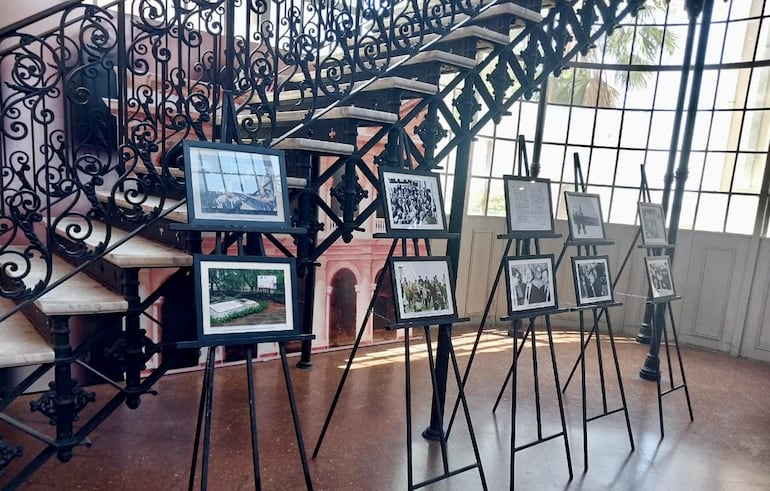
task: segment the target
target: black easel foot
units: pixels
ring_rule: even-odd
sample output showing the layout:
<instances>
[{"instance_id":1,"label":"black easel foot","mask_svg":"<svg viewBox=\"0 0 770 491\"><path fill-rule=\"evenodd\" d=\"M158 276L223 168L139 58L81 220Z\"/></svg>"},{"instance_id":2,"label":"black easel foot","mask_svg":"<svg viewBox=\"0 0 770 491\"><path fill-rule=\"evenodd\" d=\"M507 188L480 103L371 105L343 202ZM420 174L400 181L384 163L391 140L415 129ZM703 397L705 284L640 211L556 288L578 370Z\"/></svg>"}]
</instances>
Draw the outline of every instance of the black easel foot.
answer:
<instances>
[{"instance_id":1,"label":"black easel foot","mask_svg":"<svg viewBox=\"0 0 770 491\"><path fill-rule=\"evenodd\" d=\"M305 370L306 369L312 369L313 365L312 362L308 361L304 361L300 360L295 366L296 366L296 368Z\"/></svg>"}]
</instances>

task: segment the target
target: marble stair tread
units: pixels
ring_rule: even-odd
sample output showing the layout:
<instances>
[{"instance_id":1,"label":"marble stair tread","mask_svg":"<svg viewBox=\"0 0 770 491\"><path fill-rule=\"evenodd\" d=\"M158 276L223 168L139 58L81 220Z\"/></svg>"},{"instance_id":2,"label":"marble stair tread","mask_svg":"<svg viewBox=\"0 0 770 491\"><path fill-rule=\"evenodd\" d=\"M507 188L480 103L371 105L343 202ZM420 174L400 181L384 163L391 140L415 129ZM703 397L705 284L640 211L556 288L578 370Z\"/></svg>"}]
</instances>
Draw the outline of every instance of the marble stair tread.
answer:
<instances>
[{"instance_id":1,"label":"marble stair tread","mask_svg":"<svg viewBox=\"0 0 770 491\"><path fill-rule=\"evenodd\" d=\"M476 63L475 59L439 50L429 50L413 55L403 55L392 58L391 64L401 63L404 59L403 66L408 66L425 63L440 63L466 69L471 69L475 67Z\"/></svg>"},{"instance_id":2,"label":"marble stair tread","mask_svg":"<svg viewBox=\"0 0 770 491\"><path fill-rule=\"evenodd\" d=\"M121 296L111 291L84 273L80 272L67 279L62 283L33 302L36 308L46 316L72 315L88 315L114 313L124 313L128 307L128 302ZM52 261L50 284L69 274L76 268L54 254ZM47 271L47 266L40 261L33 261L28 275L23 280L28 285L34 285L45 278ZM16 250L21 254L25 252L23 248L12 247L8 250Z\"/></svg>"},{"instance_id":3,"label":"marble stair tread","mask_svg":"<svg viewBox=\"0 0 770 491\"><path fill-rule=\"evenodd\" d=\"M348 106L336 107L329 110L317 119L322 120L352 119L374 123L385 124L391 124L397 122L398 118L398 114L352 106ZM297 110L295 111L281 111L276 114L276 121L279 123L301 122L305 117L307 112L303 110ZM323 111L319 109L319 112Z\"/></svg>"},{"instance_id":4,"label":"marble stair tread","mask_svg":"<svg viewBox=\"0 0 770 491\"><path fill-rule=\"evenodd\" d=\"M17 312L7 319L0 322L0 368L18 367L53 362L54 358L54 352L47 342L21 312ZM13 302L4 298L0 298L0 315L11 311L15 306Z\"/></svg>"},{"instance_id":5,"label":"marble stair tread","mask_svg":"<svg viewBox=\"0 0 770 491\"><path fill-rule=\"evenodd\" d=\"M512 15L522 20L534 23L539 23L543 21L542 15L538 12L510 2L504 2L493 6L482 12L475 17L474 20L488 20L489 18L501 15ZM543 2L543 8L549 8L554 4L551 2Z\"/></svg>"},{"instance_id":6,"label":"marble stair tread","mask_svg":"<svg viewBox=\"0 0 770 491\"><path fill-rule=\"evenodd\" d=\"M306 151L329 155L351 155L355 149L353 145L308 138L286 138L273 146L273 148L284 150ZM287 186L290 188L306 188L308 179L296 177L287 177Z\"/></svg>"},{"instance_id":7,"label":"marble stair tread","mask_svg":"<svg viewBox=\"0 0 770 491\"><path fill-rule=\"evenodd\" d=\"M359 90L360 93L391 90L401 90L410 93L422 95L434 95L438 93L439 88L435 85L420 81L398 76L388 76L375 80L374 82L364 81L360 81L355 83L352 90ZM298 90L287 91L281 92L282 103L294 101L299 101L303 99L303 92ZM303 82L304 76L296 76L291 79L296 82ZM350 84L341 84L341 90L347 90Z\"/></svg>"},{"instance_id":8,"label":"marble stair tread","mask_svg":"<svg viewBox=\"0 0 770 491\"><path fill-rule=\"evenodd\" d=\"M158 208L162 211L173 208L179 204L180 200L170 198L166 198L163 202L163 206L160 207L161 201L160 197L153 195L148 195L143 200L140 205L142 209L145 213L149 213ZM183 223L187 223L187 209L185 204L177 207L166 216L167 220ZM125 208L131 208L134 206L126 200L121 194L116 194L115 199L116 205ZM108 203L110 198L110 192L103 190L97 190L96 193L97 198L104 203Z\"/></svg>"},{"instance_id":9,"label":"marble stair tread","mask_svg":"<svg viewBox=\"0 0 770 491\"><path fill-rule=\"evenodd\" d=\"M192 265L192 256L182 251L153 241L137 235L131 238L110 252L104 255L104 260L120 268L162 268L185 267ZM107 229L106 225L100 222L92 222L93 227L90 234L83 239L88 248L94 249L105 240ZM64 237L67 226L80 223L73 219L64 218L57 223L56 230L57 235ZM112 226L110 243L113 244L123 239L128 235L127 231Z\"/></svg>"}]
</instances>

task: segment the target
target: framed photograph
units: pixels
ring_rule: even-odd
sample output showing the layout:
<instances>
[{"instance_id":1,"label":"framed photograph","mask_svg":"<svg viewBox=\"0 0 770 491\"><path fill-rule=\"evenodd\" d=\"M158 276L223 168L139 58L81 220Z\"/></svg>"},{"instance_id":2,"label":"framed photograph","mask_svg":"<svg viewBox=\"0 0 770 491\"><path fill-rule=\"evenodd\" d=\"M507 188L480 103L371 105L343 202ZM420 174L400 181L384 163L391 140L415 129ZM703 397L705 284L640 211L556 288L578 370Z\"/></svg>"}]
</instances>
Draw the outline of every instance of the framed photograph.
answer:
<instances>
[{"instance_id":1,"label":"framed photograph","mask_svg":"<svg viewBox=\"0 0 770 491\"><path fill-rule=\"evenodd\" d=\"M572 258L573 277L575 288L577 305L581 306L613 302L613 296L611 279L609 269L609 261L608 256L578 256Z\"/></svg>"},{"instance_id":2,"label":"framed photograph","mask_svg":"<svg viewBox=\"0 0 770 491\"><path fill-rule=\"evenodd\" d=\"M550 180L536 179L522 177L504 176L504 184L508 233L513 234L521 233L533 238L539 234L554 234L554 227Z\"/></svg>"},{"instance_id":3,"label":"framed photograph","mask_svg":"<svg viewBox=\"0 0 770 491\"><path fill-rule=\"evenodd\" d=\"M644 258L650 287L651 296L653 301L664 301L676 297L669 256L648 256Z\"/></svg>"},{"instance_id":4,"label":"framed photograph","mask_svg":"<svg viewBox=\"0 0 770 491\"><path fill-rule=\"evenodd\" d=\"M557 309L557 295L554 277L554 255L537 255L535 256L522 256L508 257L504 259L506 266L506 279L509 315L525 312Z\"/></svg>"},{"instance_id":5,"label":"framed photograph","mask_svg":"<svg viewBox=\"0 0 770 491\"><path fill-rule=\"evenodd\" d=\"M605 234L599 194L593 194L572 192L566 191L565 196L566 210L568 217L570 236L570 240L579 241L605 240Z\"/></svg>"},{"instance_id":6,"label":"framed photograph","mask_svg":"<svg viewBox=\"0 0 770 491\"><path fill-rule=\"evenodd\" d=\"M198 330L199 340L228 341L240 339L255 342L262 338L271 338L299 334L296 312L297 308L296 264L294 258L279 258L207 255L194 255L193 267L195 282L196 304L198 308Z\"/></svg>"},{"instance_id":7,"label":"framed photograph","mask_svg":"<svg viewBox=\"0 0 770 491\"><path fill-rule=\"evenodd\" d=\"M664 217L662 205L652 203L638 202L638 211L640 220L642 235L642 241L644 245L666 245L667 241Z\"/></svg>"},{"instance_id":8,"label":"framed photograph","mask_svg":"<svg viewBox=\"0 0 770 491\"><path fill-rule=\"evenodd\" d=\"M385 216L385 222L388 233L399 231L408 231L410 236L418 236L422 232L446 232L447 226L440 184L439 175L431 172L424 172L401 169L388 169L381 166L379 170L381 186L382 200Z\"/></svg>"},{"instance_id":9,"label":"framed photograph","mask_svg":"<svg viewBox=\"0 0 770 491\"><path fill-rule=\"evenodd\" d=\"M188 202L188 224L193 225L215 225L247 231L290 226L284 152L283 151L247 145L239 145L185 140L183 144L185 164L185 174Z\"/></svg>"},{"instance_id":10,"label":"framed photograph","mask_svg":"<svg viewBox=\"0 0 770 491\"><path fill-rule=\"evenodd\" d=\"M391 276L395 302L396 319L398 323L420 320L429 321L457 317L457 312L450 268L449 257L395 257L390 259Z\"/></svg>"}]
</instances>

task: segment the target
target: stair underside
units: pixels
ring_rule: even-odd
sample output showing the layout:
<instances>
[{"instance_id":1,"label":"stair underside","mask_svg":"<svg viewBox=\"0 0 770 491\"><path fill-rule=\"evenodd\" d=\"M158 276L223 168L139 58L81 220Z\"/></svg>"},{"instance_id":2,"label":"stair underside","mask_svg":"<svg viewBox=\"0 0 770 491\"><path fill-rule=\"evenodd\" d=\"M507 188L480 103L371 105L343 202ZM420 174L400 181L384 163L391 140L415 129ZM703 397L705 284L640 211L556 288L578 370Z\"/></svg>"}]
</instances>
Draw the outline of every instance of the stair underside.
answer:
<instances>
[{"instance_id":1,"label":"stair underside","mask_svg":"<svg viewBox=\"0 0 770 491\"><path fill-rule=\"evenodd\" d=\"M54 352L47 342L20 311L1 323L0 330L0 368L16 367L37 364L54 362ZM13 302L4 298L0 298L0 312L8 312L15 307Z\"/></svg>"}]
</instances>

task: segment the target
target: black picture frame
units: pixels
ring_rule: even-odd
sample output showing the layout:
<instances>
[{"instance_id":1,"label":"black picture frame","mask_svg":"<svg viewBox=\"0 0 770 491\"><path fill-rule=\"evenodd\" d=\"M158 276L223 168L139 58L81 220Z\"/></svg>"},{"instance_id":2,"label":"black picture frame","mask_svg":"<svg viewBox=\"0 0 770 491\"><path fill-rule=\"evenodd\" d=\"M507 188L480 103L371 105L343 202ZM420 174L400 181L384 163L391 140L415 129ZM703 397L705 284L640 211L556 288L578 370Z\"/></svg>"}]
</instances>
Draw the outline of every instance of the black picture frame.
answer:
<instances>
[{"instance_id":1,"label":"black picture frame","mask_svg":"<svg viewBox=\"0 0 770 491\"><path fill-rule=\"evenodd\" d=\"M651 302L662 302L677 298L671 267L670 258L665 255L660 256L645 256L644 258L650 289Z\"/></svg>"},{"instance_id":2,"label":"black picture frame","mask_svg":"<svg viewBox=\"0 0 770 491\"><path fill-rule=\"evenodd\" d=\"M435 321L453 319L458 317L450 262L448 257L424 256L420 257L391 257L389 262L395 307L396 322L400 324L412 322L422 322L429 323Z\"/></svg>"},{"instance_id":3,"label":"black picture frame","mask_svg":"<svg viewBox=\"0 0 770 491\"><path fill-rule=\"evenodd\" d=\"M224 342L231 343L238 340L246 342L258 342L263 339L290 338L299 334L297 285L295 280L297 271L295 258L282 258L212 255L195 254L193 258L193 270L195 282L195 299L198 312L198 341Z\"/></svg>"},{"instance_id":4,"label":"black picture frame","mask_svg":"<svg viewBox=\"0 0 770 491\"><path fill-rule=\"evenodd\" d=\"M504 258L506 275L505 274L506 284L508 312L511 316L523 313L535 313L558 309L558 300L554 268L554 255L548 254L546 255L510 256ZM543 279L544 272L548 277Z\"/></svg>"},{"instance_id":5,"label":"black picture frame","mask_svg":"<svg viewBox=\"0 0 770 491\"><path fill-rule=\"evenodd\" d=\"M571 257L576 301L578 306L595 305L605 304L614 302L614 293L612 290L612 284L609 266L609 258L606 254L602 256L575 256Z\"/></svg>"},{"instance_id":6,"label":"black picture frame","mask_svg":"<svg viewBox=\"0 0 770 491\"><path fill-rule=\"evenodd\" d=\"M554 235L554 219L550 180L507 175L503 177L506 208L506 220L508 233L530 237Z\"/></svg>"},{"instance_id":7,"label":"black picture frame","mask_svg":"<svg viewBox=\"0 0 770 491\"><path fill-rule=\"evenodd\" d=\"M234 229L246 231L277 230L290 227L290 213L284 151L254 146L185 140L183 146L187 195L188 224L192 226L213 227L229 230Z\"/></svg>"},{"instance_id":8,"label":"black picture frame","mask_svg":"<svg viewBox=\"0 0 770 491\"><path fill-rule=\"evenodd\" d=\"M638 202L638 214L640 222L642 234L642 242L644 246L657 245L667 245L667 240L663 208L660 204L644 202Z\"/></svg>"},{"instance_id":9,"label":"black picture frame","mask_svg":"<svg viewBox=\"0 0 770 491\"><path fill-rule=\"evenodd\" d=\"M569 240L575 242L590 242L606 240L600 197L598 194L585 193L565 191L565 203L569 226Z\"/></svg>"},{"instance_id":10,"label":"black picture frame","mask_svg":"<svg viewBox=\"0 0 770 491\"><path fill-rule=\"evenodd\" d=\"M444 233L447 229L447 222L444 210L444 205L441 189L440 177L437 173L411 170L379 167L380 192L385 218L386 230L388 234L399 234L411 237L420 237Z\"/></svg>"}]
</instances>

